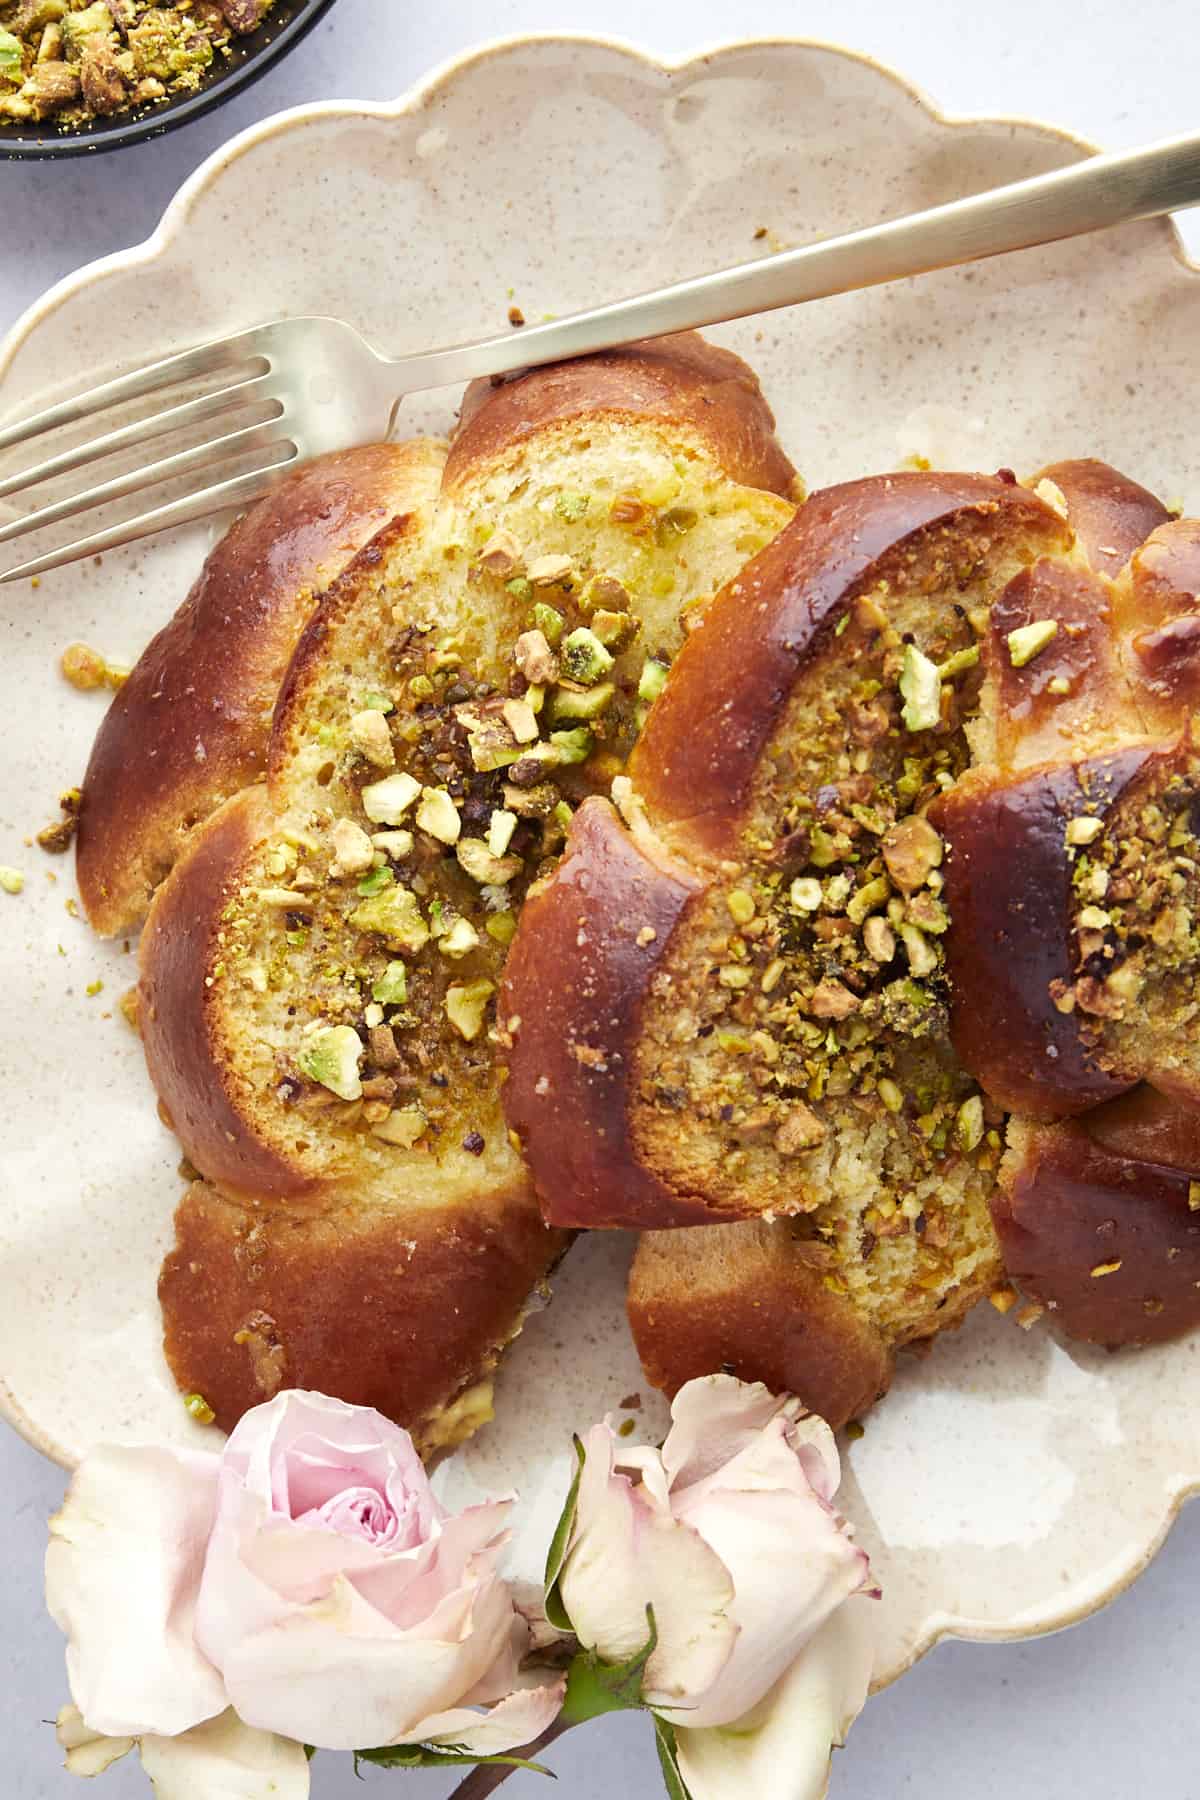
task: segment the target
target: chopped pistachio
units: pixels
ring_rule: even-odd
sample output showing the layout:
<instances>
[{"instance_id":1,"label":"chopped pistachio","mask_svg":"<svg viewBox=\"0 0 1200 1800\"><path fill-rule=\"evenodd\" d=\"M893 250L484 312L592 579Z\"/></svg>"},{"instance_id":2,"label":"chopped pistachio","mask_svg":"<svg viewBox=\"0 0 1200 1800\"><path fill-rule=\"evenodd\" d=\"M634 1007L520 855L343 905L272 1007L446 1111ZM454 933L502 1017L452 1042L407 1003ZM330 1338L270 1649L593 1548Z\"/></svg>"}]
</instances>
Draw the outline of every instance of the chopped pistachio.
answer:
<instances>
[{"instance_id":1,"label":"chopped pistachio","mask_svg":"<svg viewBox=\"0 0 1200 1800\"><path fill-rule=\"evenodd\" d=\"M593 686L613 667L614 659L594 631L587 627L579 627L568 635L562 644L561 659L563 672L572 680L584 686Z\"/></svg>"},{"instance_id":2,"label":"chopped pistachio","mask_svg":"<svg viewBox=\"0 0 1200 1800\"><path fill-rule=\"evenodd\" d=\"M0 866L0 890L10 895L16 896L22 892L24 885L24 876L22 872L12 866Z\"/></svg>"},{"instance_id":3,"label":"chopped pistachio","mask_svg":"<svg viewBox=\"0 0 1200 1800\"><path fill-rule=\"evenodd\" d=\"M380 893L394 883L395 878L389 866L385 863L372 869L357 882L356 891L360 896L367 897Z\"/></svg>"},{"instance_id":4,"label":"chopped pistachio","mask_svg":"<svg viewBox=\"0 0 1200 1800\"><path fill-rule=\"evenodd\" d=\"M564 623L562 616L554 609L540 603L533 608L535 627L519 635L514 646L513 659L517 668L530 684L546 686L556 680L559 673L559 661L553 649L561 640Z\"/></svg>"},{"instance_id":5,"label":"chopped pistachio","mask_svg":"<svg viewBox=\"0 0 1200 1800\"><path fill-rule=\"evenodd\" d=\"M735 889L728 894L726 901L728 910L735 923L745 925L755 917L756 907L752 895L744 889Z\"/></svg>"},{"instance_id":6,"label":"chopped pistachio","mask_svg":"<svg viewBox=\"0 0 1200 1800\"><path fill-rule=\"evenodd\" d=\"M186 1410L198 1423L206 1425L212 1424L215 1420L215 1412L203 1395L197 1392L191 1392L183 1396L183 1403Z\"/></svg>"},{"instance_id":7,"label":"chopped pistachio","mask_svg":"<svg viewBox=\"0 0 1200 1800\"><path fill-rule=\"evenodd\" d=\"M88 997L95 997L103 991L104 983L102 979L98 978L87 984L85 991Z\"/></svg>"},{"instance_id":8,"label":"chopped pistachio","mask_svg":"<svg viewBox=\"0 0 1200 1800\"><path fill-rule=\"evenodd\" d=\"M313 894L292 888L263 887L257 890L257 898L263 905L284 910L311 910L316 906Z\"/></svg>"},{"instance_id":9,"label":"chopped pistachio","mask_svg":"<svg viewBox=\"0 0 1200 1800\"><path fill-rule=\"evenodd\" d=\"M750 968L744 965L731 964L723 966L718 970L718 978L722 986L736 990L747 988L750 984L752 977L752 972Z\"/></svg>"},{"instance_id":10,"label":"chopped pistachio","mask_svg":"<svg viewBox=\"0 0 1200 1800\"><path fill-rule=\"evenodd\" d=\"M351 820L342 818L335 823L332 833L333 858L328 871L334 879L361 873L371 868L375 853L371 839L363 829ZM272 869L272 873L283 874L283 869ZM293 851L291 859L294 865L296 859Z\"/></svg>"},{"instance_id":11,"label":"chopped pistachio","mask_svg":"<svg viewBox=\"0 0 1200 1800\"><path fill-rule=\"evenodd\" d=\"M977 665L980 659L980 649L977 643L956 651L939 666L938 672L940 681L947 681Z\"/></svg>"},{"instance_id":12,"label":"chopped pistachio","mask_svg":"<svg viewBox=\"0 0 1200 1800\"><path fill-rule=\"evenodd\" d=\"M491 772L508 766L519 759L523 748L515 739L503 714L492 712L482 713L470 706L457 708L457 717L467 731L472 761L480 772Z\"/></svg>"},{"instance_id":13,"label":"chopped pistachio","mask_svg":"<svg viewBox=\"0 0 1200 1800\"><path fill-rule=\"evenodd\" d=\"M888 1112L895 1114L901 1111L903 1104L903 1095L902 1091L895 1081L887 1077L883 1077L878 1081L877 1090L880 1100Z\"/></svg>"},{"instance_id":14,"label":"chopped pistachio","mask_svg":"<svg viewBox=\"0 0 1200 1800\"><path fill-rule=\"evenodd\" d=\"M396 960L388 963L383 973L374 980L371 991L374 1000L384 1005L404 1005L407 1000L407 969L403 962Z\"/></svg>"},{"instance_id":15,"label":"chopped pistachio","mask_svg":"<svg viewBox=\"0 0 1200 1800\"><path fill-rule=\"evenodd\" d=\"M456 855L461 867L474 880L482 884L502 885L512 880L522 869L522 858L512 855L495 855L484 840L473 838L460 838L456 846Z\"/></svg>"},{"instance_id":16,"label":"chopped pistachio","mask_svg":"<svg viewBox=\"0 0 1200 1800\"><path fill-rule=\"evenodd\" d=\"M467 984L450 986L445 997L445 1009L449 1021L466 1041L473 1041L480 1034L487 1005L494 991L494 984L485 978Z\"/></svg>"},{"instance_id":17,"label":"chopped pistachio","mask_svg":"<svg viewBox=\"0 0 1200 1800\"><path fill-rule=\"evenodd\" d=\"M892 927L882 918L876 915L866 919L863 929L863 941L867 954L876 962L882 965L890 962L895 953L896 941Z\"/></svg>"},{"instance_id":18,"label":"chopped pistachio","mask_svg":"<svg viewBox=\"0 0 1200 1800\"><path fill-rule=\"evenodd\" d=\"M983 1139L985 1125L982 1098L977 1093L964 1101L957 1111L955 1122L955 1135L960 1149L965 1153L971 1153Z\"/></svg>"},{"instance_id":19,"label":"chopped pistachio","mask_svg":"<svg viewBox=\"0 0 1200 1800\"><path fill-rule=\"evenodd\" d=\"M900 926L900 936L906 952L912 974L915 978L919 979L933 972L937 966L937 955L921 931L911 924L905 923Z\"/></svg>"},{"instance_id":20,"label":"chopped pistachio","mask_svg":"<svg viewBox=\"0 0 1200 1800\"><path fill-rule=\"evenodd\" d=\"M911 643L905 646L899 682L899 689L905 703L902 709L902 721L907 731L916 732L933 729L939 723L941 686L939 670L935 664Z\"/></svg>"},{"instance_id":21,"label":"chopped pistachio","mask_svg":"<svg viewBox=\"0 0 1200 1800\"><path fill-rule=\"evenodd\" d=\"M363 1044L357 1033L350 1026L322 1026L309 1034L297 1059L298 1066L304 1074L345 1101L357 1100L363 1095L359 1067L363 1053Z\"/></svg>"},{"instance_id":22,"label":"chopped pistachio","mask_svg":"<svg viewBox=\"0 0 1200 1800\"><path fill-rule=\"evenodd\" d=\"M1096 816L1081 815L1072 818L1067 823L1065 834L1066 843L1071 846L1082 846L1091 845L1104 831L1104 820Z\"/></svg>"},{"instance_id":23,"label":"chopped pistachio","mask_svg":"<svg viewBox=\"0 0 1200 1800\"><path fill-rule=\"evenodd\" d=\"M610 651L619 652L627 648L640 631L640 621L625 611L614 611L602 608L595 611L591 620L591 628L602 645Z\"/></svg>"},{"instance_id":24,"label":"chopped pistachio","mask_svg":"<svg viewBox=\"0 0 1200 1800\"><path fill-rule=\"evenodd\" d=\"M394 860L400 861L412 854L414 844L413 832L406 830L393 830L373 833L370 840L374 848L382 851Z\"/></svg>"},{"instance_id":25,"label":"chopped pistachio","mask_svg":"<svg viewBox=\"0 0 1200 1800\"><path fill-rule=\"evenodd\" d=\"M405 1148L412 1148L425 1133L428 1127L428 1119L420 1106L413 1105L390 1111L386 1117L371 1126L372 1134L388 1143Z\"/></svg>"},{"instance_id":26,"label":"chopped pistachio","mask_svg":"<svg viewBox=\"0 0 1200 1800\"><path fill-rule=\"evenodd\" d=\"M792 881L789 892L792 905L806 912L815 912L820 908L823 896L820 882L815 877L801 877Z\"/></svg>"},{"instance_id":27,"label":"chopped pistachio","mask_svg":"<svg viewBox=\"0 0 1200 1800\"><path fill-rule=\"evenodd\" d=\"M490 937L502 946L507 946L517 934L517 920L515 914L509 909L489 916L484 929Z\"/></svg>"},{"instance_id":28,"label":"chopped pistachio","mask_svg":"<svg viewBox=\"0 0 1200 1800\"><path fill-rule=\"evenodd\" d=\"M595 686L581 689L558 686L551 693L550 704L552 723L573 719L591 720L598 717L606 711L615 696L615 685L611 682L602 682Z\"/></svg>"},{"instance_id":29,"label":"chopped pistachio","mask_svg":"<svg viewBox=\"0 0 1200 1800\"><path fill-rule=\"evenodd\" d=\"M553 761L562 767L584 762L592 750L593 743L592 734L583 726L564 731L554 731L550 734L549 747L553 753Z\"/></svg>"},{"instance_id":30,"label":"chopped pistachio","mask_svg":"<svg viewBox=\"0 0 1200 1800\"><path fill-rule=\"evenodd\" d=\"M778 985L786 970L786 965L783 959L775 958L764 971L760 983L761 991L765 994L771 993Z\"/></svg>"},{"instance_id":31,"label":"chopped pistachio","mask_svg":"<svg viewBox=\"0 0 1200 1800\"><path fill-rule=\"evenodd\" d=\"M1051 678L1047 685L1047 691L1057 696L1065 696L1071 692L1071 683L1068 677L1060 675Z\"/></svg>"},{"instance_id":32,"label":"chopped pistachio","mask_svg":"<svg viewBox=\"0 0 1200 1800\"><path fill-rule=\"evenodd\" d=\"M502 579L514 576L522 561L521 549L511 531L501 528L490 536L479 558L481 564L490 573Z\"/></svg>"},{"instance_id":33,"label":"chopped pistachio","mask_svg":"<svg viewBox=\"0 0 1200 1800\"><path fill-rule=\"evenodd\" d=\"M560 553L549 553L536 558L528 564L527 575L534 589L562 585L570 581L573 570L571 557ZM539 618L536 623L542 624Z\"/></svg>"},{"instance_id":34,"label":"chopped pistachio","mask_svg":"<svg viewBox=\"0 0 1200 1800\"><path fill-rule=\"evenodd\" d=\"M1200 1212L1200 1181L1190 1180L1188 1190L1188 1201L1189 1211Z\"/></svg>"},{"instance_id":35,"label":"chopped pistachio","mask_svg":"<svg viewBox=\"0 0 1200 1800\"><path fill-rule=\"evenodd\" d=\"M403 885L392 885L382 892L367 899L350 915L350 922L357 930L380 933L394 949L416 953L428 940L430 933L414 894Z\"/></svg>"},{"instance_id":36,"label":"chopped pistachio","mask_svg":"<svg viewBox=\"0 0 1200 1800\"><path fill-rule=\"evenodd\" d=\"M823 893L823 903L827 910L836 913L842 910L850 896L852 885L850 877L843 872L827 879Z\"/></svg>"},{"instance_id":37,"label":"chopped pistachio","mask_svg":"<svg viewBox=\"0 0 1200 1800\"><path fill-rule=\"evenodd\" d=\"M555 496L554 509L556 516L567 522L577 522L583 519L587 512L590 502L590 495L562 490Z\"/></svg>"},{"instance_id":38,"label":"chopped pistachio","mask_svg":"<svg viewBox=\"0 0 1200 1800\"><path fill-rule=\"evenodd\" d=\"M1117 1272L1122 1268L1121 1258L1093 1266L1090 1272L1092 1279L1101 1278Z\"/></svg>"},{"instance_id":39,"label":"chopped pistachio","mask_svg":"<svg viewBox=\"0 0 1200 1800\"><path fill-rule=\"evenodd\" d=\"M506 591L516 600L521 603L527 603L531 600L533 591L531 582L524 576L517 576L505 583Z\"/></svg>"},{"instance_id":40,"label":"chopped pistachio","mask_svg":"<svg viewBox=\"0 0 1200 1800\"><path fill-rule=\"evenodd\" d=\"M1058 633L1058 621L1051 619L1042 619L1019 627L1008 633L1007 640L1011 664L1015 668L1024 667L1033 660L1051 643Z\"/></svg>"},{"instance_id":41,"label":"chopped pistachio","mask_svg":"<svg viewBox=\"0 0 1200 1800\"><path fill-rule=\"evenodd\" d=\"M383 1024L385 1015L382 1004L375 1002L370 1002L364 1009L364 1023L369 1030L373 1030Z\"/></svg>"},{"instance_id":42,"label":"chopped pistachio","mask_svg":"<svg viewBox=\"0 0 1200 1800\"><path fill-rule=\"evenodd\" d=\"M387 695L380 692L370 692L361 696L360 705L363 710L373 710L387 715L395 710L394 701Z\"/></svg>"},{"instance_id":43,"label":"chopped pistachio","mask_svg":"<svg viewBox=\"0 0 1200 1800\"><path fill-rule=\"evenodd\" d=\"M420 805L414 818L417 826L445 844L452 845L458 841L461 830L461 818L452 798L445 788L423 787Z\"/></svg>"},{"instance_id":44,"label":"chopped pistachio","mask_svg":"<svg viewBox=\"0 0 1200 1800\"><path fill-rule=\"evenodd\" d=\"M494 857L502 857L507 850L518 822L516 813L503 809L497 809L493 813L489 823L487 843L489 850Z\"/></svg>"},{"instance_id":45,"label":"chopped pistachio","mask_svg":"<svg viewBox=\"0 0 1200 1800\"><path fill-rule=\"evenodd\" d=\"M385 716L376 710L362 709L351 718L349 728L350 741L355 750L376 767L387 769L394 766L395 754Z\"/></svg>"},{"instance_id":46,"label":"chopped pistachio","mask_svg":"<svg viewBox=\"0 0 1200 1800\"><path fill-rule=\"evenodd\" d=\"M523 697L524 702L535 715L540 714L543 708L545 700L545 684L531 682Z\"/></svg>"},{"instance_id":47,"label":"chopped pistachio","mask_svg":"<svg viewBox=\"0 0 1200 1800\"><path fill-rule=\"evenodd\" d=\"M1078 915L1078 924L1086 930L1104 931L1111 923L1111 915L1105 910L1094 905L1088 905L1081 909Z\"/></svg>"},{"instance_id":48,"label":"chopped pistachio","mask_svg":"<svg viewBox=\"0 0 1200 1800\"><path fill-rule=\"evenodd\" d=\"M847 917L856 925L862 924L873 911L885 904L891 891L889 882L886 876L879 876L866 883L851 896L846 906Z\"/></svg>"},{"instance_id":49,"label":"chopped pistachio","mask_svg":"<svg viewBox=\"0 0 1200 1800\"><path fill-rule=\"evenodd\" d=\"M506 723L516 742L522 744L535 741L540 733L535 712L527 699L507 699L502 706L502 713Z\"/></svg>"},{"instance_id":50,"label":"chopped pistachio","mask_svg":"<svg viewBox=\"0 0 1200 1800\"><path fill-rule=\"evenodd\" d=\"M638 684L637 693L638 699L646 703L653 703L660 695L666 683L668 672L667 666L654 658L647 658L643 665Z\"/></svg>"},{"instance_id":51,"label":"chopped pistachio","mask_svg":"<svg viewBox=\"0 0 1200 1800\"><path fill-rule=\"evenodd\" d=\"M719 1048L726 1053L735 1054L750 1054L753 1049L752 1041L745 1033L722 1029L714 1033Z\"/></svg>"},{"instance_id":52,"label":"chopped pistachio","mask_svg":"<svg viewBox=\"0 0 1200 1800\"><path fill-rule=\"evenodd\" d=\"M570 829L573 816L572 809L566 801L560 800L556 803L551 816L564 832Z\"/></svg>"},{"instance_id":53,"label":"chopped pistachio","mask_svg":"<svg viewBox=\"0 0 1200 1800\"><path fill-rule=\"evenodd\" d=\"M883 857L892 880L906 893L914 891L925 884L931 872L942 864L945 846L935 828L923 817L911 815L891 827L884 840Z\"/></svg>"},{"instance_id":54,"label":"chopped pistachio","mask_svg":"<svg viewBox=\"0 0 1200 1800\"><path fill-rule=\"evenodd\" d=\"M479 936L473 925L465 917L457 917L449 926L439 940L438 947L441 954L449 959L456 960L478 947L480 941Z\"/></svg>"}]
</instances>

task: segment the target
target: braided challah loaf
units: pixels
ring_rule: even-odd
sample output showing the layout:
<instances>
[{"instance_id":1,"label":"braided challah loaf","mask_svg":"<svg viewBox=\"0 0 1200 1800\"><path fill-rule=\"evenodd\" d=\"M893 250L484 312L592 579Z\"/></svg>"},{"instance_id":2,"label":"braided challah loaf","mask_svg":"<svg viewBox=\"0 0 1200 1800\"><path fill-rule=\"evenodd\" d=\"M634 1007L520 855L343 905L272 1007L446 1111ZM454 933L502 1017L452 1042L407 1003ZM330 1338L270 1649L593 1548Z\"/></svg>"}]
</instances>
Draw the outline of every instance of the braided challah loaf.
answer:
<instances>
[{"instance_id":1,"label":"braided challah loaf","mask_svg":"<svg viewBox=\"0 0 1200 1800\"><path fill-rule=\"evenodd\" d=\"M426 1451L457 1441L488 1415L490 1370L567 1240L545 1225L500 1113L499 1082L508 1039L493 998L526 886L559 852L573 809L594 788L608 790L691 616L791 515L792 470L774 442L772 417L744 364L695 338L682 336L471 390L449 453L431 444L391 453L406 465L399 505L311 609L295 599L267 621L275 697L265 784L247 786L249 759L221 776L230 798L191 836L151 908L142 944L141 1017L147 1061L165 1111L200 1176L185 1195L160 1285L168 1360L181 1386L202 1394L223 1426L282 1385L314 1386L378 1407L407 1424ZM176 851L179 791L168 781L144 825L136 883L93 851L96 887L140 896ZM153 671L134 681L121 730L154 732L162 667L178 688L193 630L183 621L152 645ZM222 644L209 605L199 678L213 708L247 692L252 633ZM235 543L220 548L200 593L256 578ZM288 527L286 497L234 528L243 544ZM84 810L97 820L114 810L109 757L89 778ZM283 670L277 653L302 609L312 612Z\"/></svg>"},{"instance_id":2,"label":"braided challah loaf","mask_svg":"<svg viewBox=\"0 0 1200 1800\"><path fill-rule=\"evenodd\" d=\"M683 647L635 749L616 808L592 799L576 815L558 872L530 897L506 970L502 1009L516 1038L504 1101L552 1223L647 1226L630 1279L629 1314L650 1380L669 1389L715 1366L790 1389L835 1423L863 1409L888 1383L894 1349L954 1324L1003 1274L992 1210L1026 1289L1074 1321L1081 1217L1099 1245L1083 1276L1102 1266L1112 1187L1137 1185L1147 1150L1127 1116L1097 1118L1107 1160L1063 1126L1011 1124L1005 1160L1005 1111L1054 1119L1122 1093L1147 1074L1184 1094L1195 1050L1190 870L1174 872L1197 772L1173 693L1187 692L1177 570L1193 527L1171 524L1155 499L1100 464L1049 469L1034 492L1007 478L902 473L819 492L717 599ZM1094 1310L1090 1332L1114 1343L1176 1330L1200 1317L1200 1294L1185 1290L1199 1235L1179 1208L1189 1129L1175 1122L1157 1221L1143 1231L1165 1266L1136 1273L1138 1312ZM1099 924L1099 872L1155 838L1163 853L1128 893L1115 873L1107 921ZM1141 995L1141 1006L1088 1003L1109 959L1115 996ZM576 979L546 988L540 970L571 958ZM1156 572L1154 608L1139 591L1139 569ZM1063 1166L1082 1184L1064 1199Z\"/></svg>"}]
</instances>

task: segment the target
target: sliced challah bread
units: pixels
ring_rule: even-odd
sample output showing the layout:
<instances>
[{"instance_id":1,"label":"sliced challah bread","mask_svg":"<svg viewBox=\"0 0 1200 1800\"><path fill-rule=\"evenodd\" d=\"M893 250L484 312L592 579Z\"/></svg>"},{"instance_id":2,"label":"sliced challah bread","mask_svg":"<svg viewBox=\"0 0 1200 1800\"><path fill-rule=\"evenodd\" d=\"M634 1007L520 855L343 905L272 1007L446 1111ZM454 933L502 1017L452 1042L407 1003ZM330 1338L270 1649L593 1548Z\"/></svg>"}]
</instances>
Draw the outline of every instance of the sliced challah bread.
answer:
<instances>
[{"instance_id":1,"label":"sliced challah bread","mask_svg":"<svg viewBox=\"0 0 1200 1800\"><path fill-rule=\"evenodd\" d=\"M1162 514L1145 491L1094 465L1073 465L1090 509L1077 534L1057 482L1031 492L1004 478L896 475L815 494L788 529L720 596L682 650L633 754L621 810L593 800L577 816L557 875L530 898L508 965L502 1007L516 1038L504 1100L553 1223L650 1226L793 1215L786 1223L647 1233L634 1263L629 1309L650 1378L670 1389L707 1366L780 1381L828 1417L843 1418L886 1385L893 1348L953 1324L1001 1274L990 1212L1002 1150L1003 1107L972 1057L957 1053L953 1022L973 1011L981 963L1001 950L955 914L955 859L933 822L971 793L970 762L982 754L1014 762L1014 718L1062 756L1042 785L1075 781L1079 750L1120 740L1142 724L1070 674L1047 677L1047 701L1030 705L1009 681L1055 634L1027 612L1035 597L1052 593L1069 659L1109 603L1109 580L1088 558L1105 490L1120 498L1097 558L1128 551ZM574 947L576 983L546 995L537 971ZM1064 921L1045 904L1025 925L1036 942L1062 943ZM983 835L1011 893L1029 872ZM1131 1085L1094 1069L1098 1098ZM1027 977L1059 1019L1037 965ZM1167 750L1127 749L1140 768ZM1008 1054L1003 1031L979 1062ZM992 906L990 876L970 893Z\"/></svg>"},{"instance_id":2,"label":"sliced challah bread","mask_svg":"<svg viewBox=\"0 0 1200 1800\"><path fill-rule=\"evenodd\" d=\"M235 523L214 549L186 601L144 651L102 722L87 770L77 842L77 882L90 923L103 936L134 930L143 920L155 889L175 862L191 831L221 803L263 774L273 706L295 643L321 592L385 523L431 498L443 459L434 443L374 444L318 458L297 471Z\"/></svg>"},{"instance_id":3,"label":"sliced challah bread","mask_svg":"<svg viewBox=\"0 0 1200 1800\"><path fill-rule=\"evenodd\" d=\"M142 1020L148 1065L166 1110L200 1176L183 1200L161 1284L168 1356L180 1386L202 1393L224 1426L281 1384L325 1387L400 1417L427 1451L457 1440L487 1416L487 1374L566 1240L545 1226L499 1110L499 1076L509 1039L493 1008L496 985L527 885L559 852L574 806L621 770L645 709L694 612L789 518L792 471L773 441L771 416L744 364L691 337L546 370L470 394L435 498L383 527L319 602L282 680L270 742L268 783L232 798L194 837L155 901L142 942Z\"/></svg>"}]
</instances>

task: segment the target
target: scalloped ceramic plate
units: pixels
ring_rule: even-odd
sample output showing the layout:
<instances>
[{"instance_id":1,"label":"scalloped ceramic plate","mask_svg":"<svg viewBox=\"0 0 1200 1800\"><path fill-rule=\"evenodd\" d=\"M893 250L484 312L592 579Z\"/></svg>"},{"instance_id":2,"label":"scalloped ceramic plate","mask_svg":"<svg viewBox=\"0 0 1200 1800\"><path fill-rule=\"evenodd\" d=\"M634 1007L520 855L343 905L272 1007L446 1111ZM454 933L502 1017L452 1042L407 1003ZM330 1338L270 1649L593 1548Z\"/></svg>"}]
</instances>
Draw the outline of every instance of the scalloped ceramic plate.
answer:
<instances>
[{"instance_id":1,"label":"scalloped ceramic plate","mask_svg":"<svg viewBox=\"0 0 1200 1800\"><path fill-rule=\"evenodd\" d=\"M805 43L744 44L666 69L623 47L589 40L524 38L459 60L394 107L324 104L277 117L237 139L190 180L148 244L93 265L57 288L22 321L0 354L0 413L94 374L98 319L107 355L126 364L281 313L337 313L396 353L468 337L503 320L512 296L532 319L915 208L1075 159L1080 145L1028 122L943 119L895 75L841 51ZM64 1462L104 1436L195 1437L161 1361L155 1279L178 1189L178 1148L157 1121L135 1041L114 1007L134 973L130 949L100 945L67 909L72 868L25 847L61 787L78 778L103 702L63 687L56 655L74 637L130 659L181 598L213 535L196 529L44 579L39 591L4 589L0 609L8 714L0 803L0 860L28 871L24 896L3 901L4 1208L0 1220L0 1365L7 1416L37 1445ZM1146 1564L1200 1473L1200 1340L1118 1358L1060 1345L1040 1326L1026 1334L985 1307L926 1360L906 1360L893 1391L846 1454L845 1504L882 1577L877 1680L890 1680L942 1635L1013 1638L1063 1626L1102 1604ZM764 318L716 333L758 368L790 451L811 486L891 466L916 449L949 466L1032 468L1053 457L1104 455L1165 495L1189 498L1195 410L1183 380L1200 328L1200 281L1160 222ZM517 1561L535 1564L560 1492L569 1433L641 1390L638 1430L653 1436L664 1415L645 1390L623 1323L624 1240L600 1236L572 1252L549 1310L531 1320L498 1382L498 1418L440 1474L457 1491L518 1486L526 1499ZM405 407L403 428L446 428L457 396L446 394Z\"/></svg>"}]
</instances>

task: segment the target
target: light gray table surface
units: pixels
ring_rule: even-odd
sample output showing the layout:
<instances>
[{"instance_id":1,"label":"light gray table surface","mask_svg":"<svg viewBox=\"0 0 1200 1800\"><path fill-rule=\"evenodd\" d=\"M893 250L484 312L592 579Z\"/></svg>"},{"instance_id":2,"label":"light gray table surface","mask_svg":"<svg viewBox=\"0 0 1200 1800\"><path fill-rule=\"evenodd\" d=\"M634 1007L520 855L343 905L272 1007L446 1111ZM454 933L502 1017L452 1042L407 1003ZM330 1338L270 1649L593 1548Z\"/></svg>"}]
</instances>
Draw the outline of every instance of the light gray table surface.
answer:
<instances>
[{"instance_id":1,"label":"light gray table surface","mask_svg":"<svg viewBox=\"0 0 1200 1800\"><path fill-rule=\"evenodd\" d=\"M0 165L0 333L61 274L147 236L176 188L210 152L244 126L281 108L316 98L392 98L440 60L486 37L523 30L565 28L621 36L655 51L677 54L736 36L801 35L843 43L896 65L950 112L1008 112L1053 121L1115 148L1200 124L1200 32L1194 0L1011 1L987 7L952 0L743 0L737 7L713 0L429 0L340 0L303 49L230 105L173 135L112 158L56 167ZM833 1800L993 1800L1032 1793L1044 1800L1200 1799L1200 1621L1195 1604L1200 1508L1190 1509L1140 1583L1099 1617L1058 1637L1010 1647L945 1644L867 1709L834 1767ZM40 1570L46 1523L62 1492L61 1472L0 1426L2 1596L0 1603L0 1800L66 1800L78 1787L61 1769L49 1720L66 1696L61 1639L43 1611ZM643 1720L628 1716L570 1735L550 1757L569 1800L645 1800L662 1791ZM438 1775L368 1774L366 1790L355 1784L348 1758L321 1757L314 1766L314 1800L346 1800L401 1785L413 1800L442 1800L452 1784ZM95 1800L148 1800L149 1786L131 1761L103 1776ZM527 1800L543 1790L536 1775L517 1775L504 1793ZM1193 253L1200 252L1200 213L1181 221Z\"/></svg>"}]
</instances>

